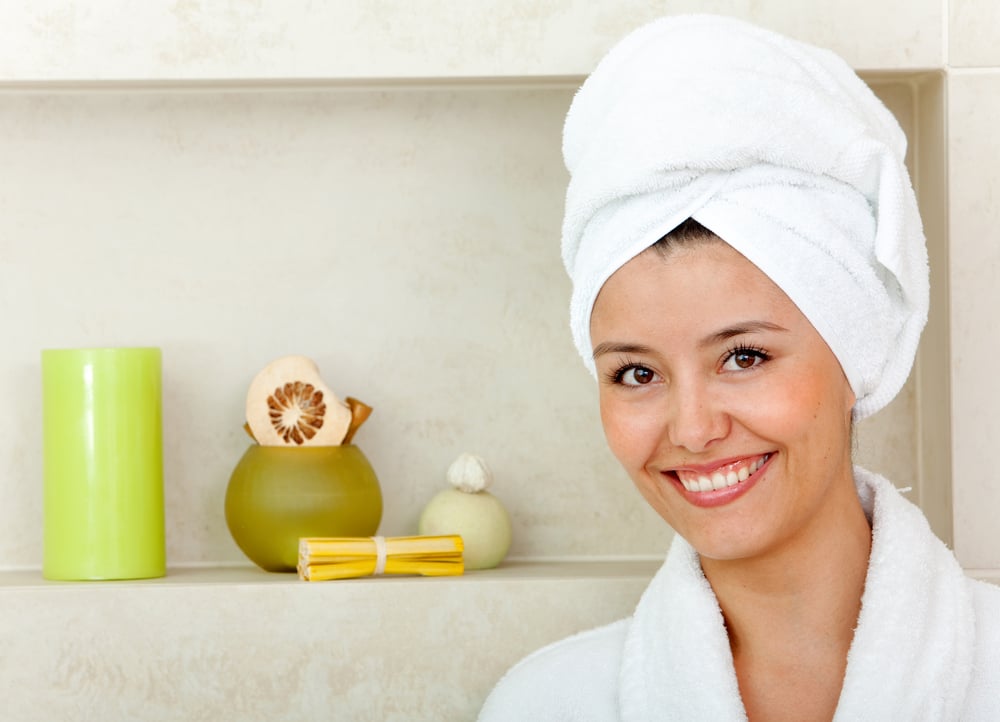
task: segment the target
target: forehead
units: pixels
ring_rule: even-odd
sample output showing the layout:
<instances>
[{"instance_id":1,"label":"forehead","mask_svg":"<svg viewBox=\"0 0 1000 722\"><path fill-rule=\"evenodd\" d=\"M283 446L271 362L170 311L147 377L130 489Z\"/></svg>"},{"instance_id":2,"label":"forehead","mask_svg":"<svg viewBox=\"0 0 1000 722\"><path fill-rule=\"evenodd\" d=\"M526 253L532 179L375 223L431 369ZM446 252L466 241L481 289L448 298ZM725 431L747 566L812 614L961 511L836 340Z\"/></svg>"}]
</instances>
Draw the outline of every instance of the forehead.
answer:
<instances>
[{"instance_id":1,"label":"forehead","mask_svg":"<svg viewBox=\"0 0 1000 722\"><path fill-rule=\"evenodd\" d=\"M770 278L728 244L720 241L699 243L674 248L664 254L650 248L632 259L613 274L602 288L595 302L591 318L592 343L599 343L610 335L624 333L641 334L664 333L674 334L689 328L711 331L705 328L748 319L765 320L786 326L808 322L791 300Z\"/></svg>"}]
</instances>

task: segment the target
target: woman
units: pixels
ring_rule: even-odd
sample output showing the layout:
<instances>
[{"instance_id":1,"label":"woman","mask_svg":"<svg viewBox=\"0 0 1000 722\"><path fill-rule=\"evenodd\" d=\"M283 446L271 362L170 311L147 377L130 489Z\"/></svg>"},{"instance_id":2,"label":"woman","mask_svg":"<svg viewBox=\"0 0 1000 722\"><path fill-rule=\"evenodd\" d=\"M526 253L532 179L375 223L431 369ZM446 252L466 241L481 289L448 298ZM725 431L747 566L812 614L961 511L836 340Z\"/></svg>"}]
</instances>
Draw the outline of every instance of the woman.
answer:
<instances>
[{"instance_id":1,"label":"woman","mask_svg":"<svg viewBox=\"0 0 1000 722\"><path fill-rule=\"evenodd\" d=\"M903 161L906 140L892 116L844 63L831 54L731 19L695 16L665 19L640 29L616 46L583 85L567 115L563 151L571 174L563 233L563 257L574 285L570 323L581 355L598 379L602 422L611 448L647 501L678 532L667 558L629 619L569 638L529 656L505 676L485 705L480 720L1000 720L1000 589L968 579L918 511L886 479L851 465L852 423L881 409L896 395L910 371L928 308L926 253L916 204Z\"/></svg>"}]
</instances>

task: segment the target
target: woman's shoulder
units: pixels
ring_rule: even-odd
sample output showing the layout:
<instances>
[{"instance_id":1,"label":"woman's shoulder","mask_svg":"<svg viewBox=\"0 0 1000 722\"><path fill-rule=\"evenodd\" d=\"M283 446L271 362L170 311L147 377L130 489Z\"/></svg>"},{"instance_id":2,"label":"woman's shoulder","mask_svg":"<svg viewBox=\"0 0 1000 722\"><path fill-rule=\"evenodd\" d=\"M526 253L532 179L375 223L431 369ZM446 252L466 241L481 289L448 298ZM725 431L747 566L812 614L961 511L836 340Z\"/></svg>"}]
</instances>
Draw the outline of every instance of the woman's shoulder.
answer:
<instances>
[{"instance_id":1,"label":"woman's shoulder","mask_svg":"<svg viewBox=\"0 0 1000 722\"><path fill-rule=\"evenodd\" d=\"M985 642L994 652L1000 662L1000 585L969 579L974 606L977 642Z\"/></svg>"},{"instance_id":2,"label":"woman's shoulder","mask_svg":"<svg viewBox=\"0 0 1000 722\"><path fill-rule=\"evenodd\" d=\"M991 583L974 579L969 581L971 581L974 597L978 611L989 609L997 611L1000 604L1000 583Z\"/></svg>"},{"instance_id":3,"label":"woman's shoulder","mask_svg":"<svg viewBox=\"0 0 1000 722\"><path fill-rule=\"evenodd\" d=\"M967 700L967 707L962 719L971 722L981 720L991 722L1000 718L1000 586L970 579L975 617L976 643L972 677Z\"/></svg>"},{"instance_id":4,"label":"woman's shoulder","mask_svg":"<svg viewBox=\"0 0 1000 722\"><path fill-rule=\"evenodd\" d=\"M479 716L479 722L508 722L514 720L529 720L541 722L571 721L575 722L616 720L618 674L624 642L630 619L624 619L614 623L579 633L544 647L528 655L508 671L492 691Z\"/></svg>"},{"instance_id":5,"label":"woman's shoulder","mask_svg":"<svg viewBox=\"0 0 1000 722\"><path fill-rule=\"evenodd\" d=\"M1000 586L982 581L969 579L973 599L977 642L981 646L985 647L994 654L996 661L1000 664ZM1000 665L997 670L1000 675Z\"/></svg>"}]
</instances>

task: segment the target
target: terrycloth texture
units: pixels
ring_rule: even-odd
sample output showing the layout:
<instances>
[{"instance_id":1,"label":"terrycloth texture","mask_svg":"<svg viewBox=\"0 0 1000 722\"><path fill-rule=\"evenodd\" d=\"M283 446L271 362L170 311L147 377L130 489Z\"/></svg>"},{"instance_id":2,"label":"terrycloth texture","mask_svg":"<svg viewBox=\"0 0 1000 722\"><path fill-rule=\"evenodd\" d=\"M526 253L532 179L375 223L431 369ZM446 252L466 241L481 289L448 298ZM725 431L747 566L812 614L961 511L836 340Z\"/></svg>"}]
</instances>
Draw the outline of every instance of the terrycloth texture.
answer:
<instances>
[{"instance_id":1,"label":"terrycloth texture","mask_svg":"<svg viewBox=\"0 0 1000 722\"><path fill-rule=\"evenodd\" d=\"M1000 720L1000 588L966 578L951 553L931 532L922 514L883 478L857 468L858 492L873 522L873 545L859 620L850 652L845 680L835 718L836 722L935 722ZM527 719L537 722L602 721L745 720L727 637L716 598L702 572L695 551L677 536L664 565L652 580L631 619L581 634L536 652L514 667L497 686L481 713L480 722L500 722Z\"/></svg>"},{"instance_id":2,"label":"terrycloth texture","mask_svg":"<svg viewBox=\"0 0 1000 722\"><path fill-rule=\"evenodd\" d=\"M589 369L594 370L588 324L599 289L615 270L691 216L732 245L780 286L816 328L837 356L857 397L855 418L864 418L888 404L906 380L927 315L928 276L925 244L916 202L904 162L906 138L892 115L847 65L836 55L733 19L710 16L681 16L661 19L635 31L613 48L579 90L566 117L562 150L571 179L567 192L562 244L563 261L573 282L571 325L576 345Z\"/></svg>"},{"instance_id":3,"label":"terrycloth texture","mask_svg":"<svg viewBox=\"0 0 1000 722\"><path fill-rule=\"evenodd\" d=\"M835 720L960 720L972 671L975 636L972 598L961 569L947 549L930 532L919 510L907 502L882 478L859 469L856 473L863 499L873 511L873 543L861 613L848 660L847 673ZM621 675L622 720L683 719L745 719L728 640L720 610L693 548L678 538L666 562L641 599L627 637ZM696 644L701 653L690 654Z\"/></svg>"}]
</instances>

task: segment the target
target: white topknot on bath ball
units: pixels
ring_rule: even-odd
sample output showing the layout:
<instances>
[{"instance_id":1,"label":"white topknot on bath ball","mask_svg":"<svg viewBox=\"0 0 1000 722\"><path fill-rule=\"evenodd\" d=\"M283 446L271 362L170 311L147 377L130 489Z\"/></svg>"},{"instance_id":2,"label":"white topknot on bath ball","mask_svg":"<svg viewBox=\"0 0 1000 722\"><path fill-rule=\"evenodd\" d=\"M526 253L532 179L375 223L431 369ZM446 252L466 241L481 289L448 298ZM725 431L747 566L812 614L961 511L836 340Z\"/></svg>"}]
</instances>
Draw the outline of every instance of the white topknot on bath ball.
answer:
<instances>
[{"instance_id":1,"label":"white topknot on bath ball","mask_svg":"<svg viewBox=\"0 0 1000 722\"><path fill-rule=\"evenodd\" d=\"M493 480L492 474L486 463L481 457L467 453L463 453L452 463L447 472L447 480L455 488L468 493L475 493L483 491L489 487Z\"/></svg>"}]
</instances>

